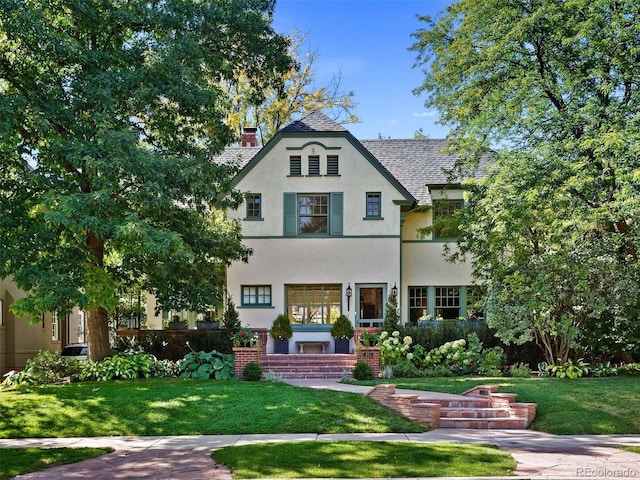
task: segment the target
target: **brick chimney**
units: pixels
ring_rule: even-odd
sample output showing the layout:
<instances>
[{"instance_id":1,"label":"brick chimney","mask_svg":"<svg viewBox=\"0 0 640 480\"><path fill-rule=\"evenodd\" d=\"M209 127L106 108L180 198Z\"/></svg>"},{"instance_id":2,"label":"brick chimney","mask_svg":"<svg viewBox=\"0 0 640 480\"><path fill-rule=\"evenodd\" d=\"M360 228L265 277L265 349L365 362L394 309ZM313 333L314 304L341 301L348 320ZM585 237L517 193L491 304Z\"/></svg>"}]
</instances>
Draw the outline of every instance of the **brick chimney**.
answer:
<instances>
[{"instance_id":1,"label":"brick chimney","mask_svg":"<svg viewBox=\"0 0 640 480\"><path fill-rule=\"evenodd\" d=\"M255 127L244 127L241 136L241 147L253 147L257 146L257 140L256 136L257 128Z\"/></svg>"}]
</instances>

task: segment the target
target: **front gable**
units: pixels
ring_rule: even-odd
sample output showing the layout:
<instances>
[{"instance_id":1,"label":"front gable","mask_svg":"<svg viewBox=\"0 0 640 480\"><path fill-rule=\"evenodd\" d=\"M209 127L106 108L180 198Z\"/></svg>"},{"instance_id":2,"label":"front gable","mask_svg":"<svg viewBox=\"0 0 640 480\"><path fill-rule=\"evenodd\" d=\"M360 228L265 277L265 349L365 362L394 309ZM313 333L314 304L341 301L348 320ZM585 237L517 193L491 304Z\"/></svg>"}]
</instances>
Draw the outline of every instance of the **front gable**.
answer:
<instances>
[{"instance_id":1,"label":"front gable","mask_svg":"<svg viewBox=\"0 0 640 480\"><path fill-rule=\"evenodd\" d=\"M322 215L326 210L326 218L318 220L318 236L362 236L399 235L400 211L398 204L415 204L415 199L360 142L346 130L319 113L314 113L282 130L244 166L235 179L235 187L244 192L259 196L263 213L259 223L246 221L243 225L244 237L260 237L298 236L305 232L305 221L312 225L317 219L303 217L306 213ZM247 221L245 205L230 215ZM371 216L372 210L379 209L379 215ZM311 128L320 122L323 129Z\"/></svg>"}]
</instances>

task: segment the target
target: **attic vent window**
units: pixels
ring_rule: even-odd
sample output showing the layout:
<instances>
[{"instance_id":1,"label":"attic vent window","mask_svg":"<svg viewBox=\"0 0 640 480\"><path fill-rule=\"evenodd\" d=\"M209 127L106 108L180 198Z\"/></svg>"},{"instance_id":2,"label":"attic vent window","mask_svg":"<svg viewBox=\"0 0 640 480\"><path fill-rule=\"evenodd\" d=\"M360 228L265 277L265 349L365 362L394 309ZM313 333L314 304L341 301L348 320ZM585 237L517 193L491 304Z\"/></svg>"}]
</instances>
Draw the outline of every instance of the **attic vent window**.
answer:
<instances>
[{"instance_id":1,"label":"attic vent window","mask_svg":"<svg viewBox=\"0 0 640 480\"><path fill-rule=\"evenodd\" d=\"M319 156L310 156L309 159L309 175L312 176L319 176L320 174L320 160Z\"/></svg>"},{"instance_id":2,"label":"attic vent window","mask_svg":"<svg viewBox=\"0 0 640 480\"><path fill-rule=\"evenodd\" d=\"M290 159L290 176L301 176L302 174L301 161L301 157L299 156L291 156Z\"/></svg>"},{"instance_id":3,"label":"attic vent window","mask_svg":"<svg viewBox=\"0 0 640 480\"><path fill-rule=\"evenodd\" d=\"M331 155L327 157L327 175L334 176L340 175L339 174L339 167L338 156L336 155Z\"/></svg>"}]
</instances>

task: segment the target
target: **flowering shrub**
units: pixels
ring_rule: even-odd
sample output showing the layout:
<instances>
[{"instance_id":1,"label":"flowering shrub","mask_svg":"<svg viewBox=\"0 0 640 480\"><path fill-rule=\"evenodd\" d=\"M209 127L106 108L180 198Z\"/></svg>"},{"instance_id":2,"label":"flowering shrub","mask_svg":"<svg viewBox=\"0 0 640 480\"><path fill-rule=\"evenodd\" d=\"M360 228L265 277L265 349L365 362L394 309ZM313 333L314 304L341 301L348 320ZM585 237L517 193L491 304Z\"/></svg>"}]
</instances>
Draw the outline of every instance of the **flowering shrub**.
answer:
<instances>
[{"instance_id":1,"label":"flowering shrub","mask_svg":"<svg viewBox=\"0 0 640 480\"><path fill-rule=\"evenodd\" d=\"M258 338L256 334L248 327L242 327L235 333L231 337L232 342L234 347L255 347L258 343Z\"/></svg>"},{"instance_id":2,"label":"flowering shrub","mask_svg":"<svg viewBox=\"0 0 640 480\"><path fill-rule=\"evenodd\" d=\"M399 331L395 331L390 335L386 330L380 333L379 344L381 348L380 353L381 364L384 366L393 366L405 360L413 360L413 354L411 351L412 338L410 336L406 336L401 340Z\"/></svg>"},{"instance_id":3,"label":"flowering shrub","mask_svg":"<svg viewBox=\"0 0 640 480\"><path fill-rule=\"evenodd\" d=\"M478 371L481 374L492 377L509 376L511 373L506 365L506 355L504 351L501 347L494 347L483 352Z\"/></svg>"},{"instance_id":4,"label":"flowering shrub","mask_svg":"<svg viewBox=\"0 0 640 480\"><path fill-rule=\"evenodd\" d=\"M470 334L468 342L464 339L447 342L439 347L437 347L424 354L420 351L421 364L416 366L431 370L444 366L450 370L455 375L462 375L474 373L476 372L482 346L476 334Z\"/></svg>"}]
</instances>

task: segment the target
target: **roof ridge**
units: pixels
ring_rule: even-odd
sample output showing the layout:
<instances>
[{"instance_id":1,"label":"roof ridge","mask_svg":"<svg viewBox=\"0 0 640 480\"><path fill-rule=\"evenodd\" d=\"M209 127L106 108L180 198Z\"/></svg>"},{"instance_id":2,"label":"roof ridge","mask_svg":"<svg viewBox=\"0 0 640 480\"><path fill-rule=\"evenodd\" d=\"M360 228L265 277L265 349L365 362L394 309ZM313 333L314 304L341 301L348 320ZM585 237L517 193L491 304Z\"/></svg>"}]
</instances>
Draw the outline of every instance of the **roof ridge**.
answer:
<instances>
[{"instance_id":1,"label":"roof ridge","mask_svg":"<svg viewBox=\"0 0 640 480\"><path fill-rule=\"evenodd\" d=\"M288 125L281 130L281 132L348 132L347 129L330 118L319 110L315 110Z\"/></svg>"}]
</instances>

